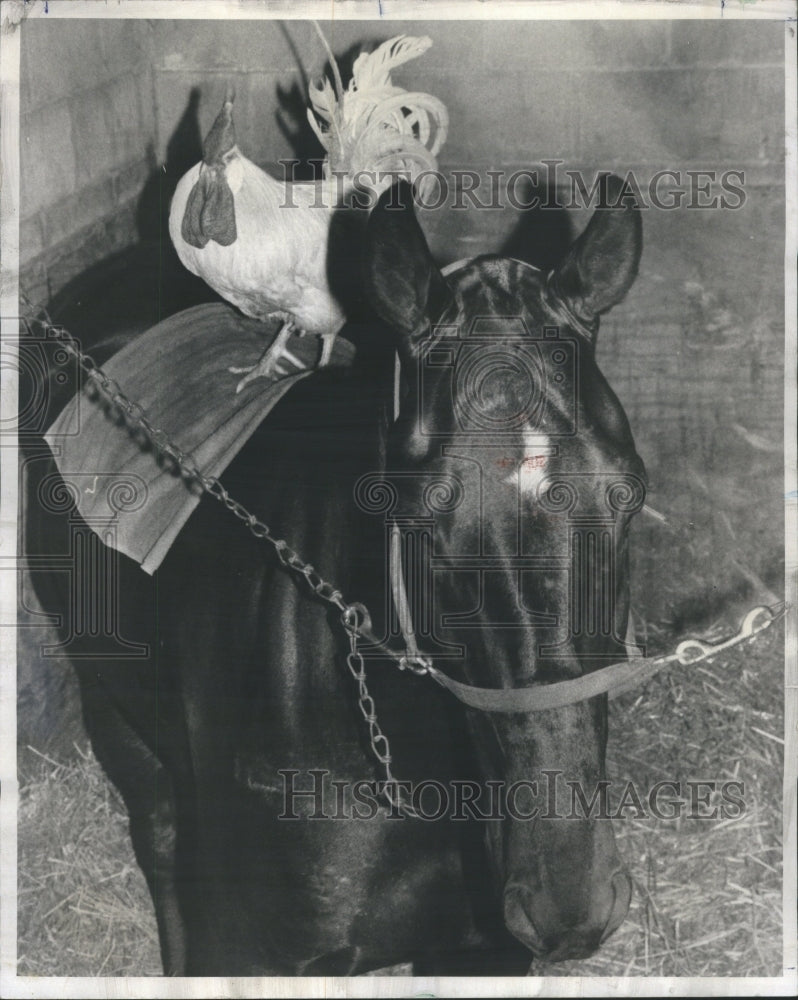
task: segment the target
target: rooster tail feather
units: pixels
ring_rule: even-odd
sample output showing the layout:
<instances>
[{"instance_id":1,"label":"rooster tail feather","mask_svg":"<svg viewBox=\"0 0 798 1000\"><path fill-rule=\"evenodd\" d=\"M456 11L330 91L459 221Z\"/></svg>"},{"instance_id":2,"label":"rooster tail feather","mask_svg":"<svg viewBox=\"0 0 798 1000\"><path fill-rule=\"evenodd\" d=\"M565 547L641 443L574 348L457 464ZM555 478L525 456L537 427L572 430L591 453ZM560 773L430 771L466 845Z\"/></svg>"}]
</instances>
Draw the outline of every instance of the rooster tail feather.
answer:
<instances>
[{"instance_id":1,"label":"rooster tail feather","mask_svg":"<svg viewBox=\"0 0 798 1000\"><path fill-rule=\"evenodd\" d=\"M371 53L361 53L353 65L353 83L360 92L390 85L390 72L399 66L425 53L433 44L428 36L418 37L400 35L384 43Z\"/></svg>"},{"instance_id":2,"label":"rooster tail feather","mask_svg":"<svg viewBox=\"0 0 798 1000\"><path fill-rule=\"evenodd\" d=\"M417 183L419 196L425 201L433 197L437 172L430 164L435 162L430 153L429 149L412 136L397 136L384 132L378 140L370 146L368 158L354 173L360 187L371 187L376 191L382 190L387 180L394 181L399 178L403 178L412 184Z\"/></svg>"},{"instance_id":3,"label":"rooster tail feather","mask_svg":"<svg viewBox=\"0 0 798 1000\"><path fill-rule=\"evenodd\" d=\"M436 171L437 155L446 139L448 130L448 114L442 102L426 93L409 92L391 82L391 71L426 52L432 43L430 38L400 35L385 42L372 53L361 53L354 62L352 79L345 92L342 87L334 58L322 34L336 80L337 97L327 78L309 88L311 106L308 110L308 120L327 153L325 172L345 172L351 179L361 172L384 170L409 171L411 180L424 170Z\"/></svg>"},{"instance_id":4,"label":"rooster tail feather","mask_svg":"<svg viewBox=\"0 0 798 1000\"><path fill-rule=\"evenodd\" d=\"M320 84L309 84L309 94L312 104L312 110L308 108L308 119L329 157L336 148L336 144L340 149L341 141L340 117L339 106L329 82L325 77ZM328 125L329 131L325 131L316 120L316 116Z\"/></svg>"},{"instance_id":5,"label":"rooster tail feather","mask_svg":"<svg viewBox=\"0 0 798 1000\"><path fill-rule=\"evenodd\" d=\"M445 106L437 98L425 93L410 93L402 92L382 100L369 116L356 138L356 148L367 149L369 143L377 140L383 132L395 133L397 137L413 138L429 149L430 156L434 159L445 141L448 133L448 117Z\"/></svg>"},{"instance_id":6,"label":"rooster tail feather","mask_svg":"<svg viewBox=\"0 0 798 1000\"><path fill-rule=\"evenodd\" d=\"M338 65L330 46L318 22L314 20L313 24L325 50L332 69L335 86L335 91L325 76L319 84L309 83L308 92L311 106L308 110L308 119L314 132L326 151L328 160L332 157L338 158L343 145L341 130L341 103L344 92L343 84ZM329 133L317 124L316 115L329 125Z\"/></svg>"},{"instance_id":7,"label":"rooster tail feather","mask_svg":"<svg viewBox=\"0 0 798 1000\"><path fill-rule=\"evenodd\" d=\"M313 23L315 29L327 54L332 69L336 90L338 100L340 100L344 92L342 80L337 62L329 44L318 22L314 20Z\"/></svg>"}]
</instances>

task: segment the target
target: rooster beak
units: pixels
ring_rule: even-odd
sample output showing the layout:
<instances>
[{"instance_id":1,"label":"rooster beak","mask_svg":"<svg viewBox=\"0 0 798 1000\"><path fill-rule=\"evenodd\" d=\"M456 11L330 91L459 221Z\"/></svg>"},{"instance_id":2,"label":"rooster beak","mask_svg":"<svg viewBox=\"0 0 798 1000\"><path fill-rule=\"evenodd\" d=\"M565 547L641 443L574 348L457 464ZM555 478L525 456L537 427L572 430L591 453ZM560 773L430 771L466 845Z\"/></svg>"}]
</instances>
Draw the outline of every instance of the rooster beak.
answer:
<instances>
[{"instance_id":1,"label":"rooster beak","mask_svg":"<svg viewBox=\"0 0 798 1000\"><path fill-rule=\"evenodd\" d=\"M228 88L224 103L211 129L205 139L203 146L203 162L209 166L217 166L222 165L224 156L236 145L236 138L232 112L235 94L232 89Z\"/></svg>"}]
</instances>

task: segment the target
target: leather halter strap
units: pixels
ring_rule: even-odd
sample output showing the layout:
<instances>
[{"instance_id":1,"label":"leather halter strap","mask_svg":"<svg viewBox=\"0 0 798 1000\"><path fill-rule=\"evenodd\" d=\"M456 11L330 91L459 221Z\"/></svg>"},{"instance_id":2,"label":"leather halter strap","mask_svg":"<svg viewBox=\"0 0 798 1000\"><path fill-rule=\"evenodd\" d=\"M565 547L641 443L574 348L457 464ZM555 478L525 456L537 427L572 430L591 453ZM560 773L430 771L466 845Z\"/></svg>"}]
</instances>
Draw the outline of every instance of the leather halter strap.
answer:
<instances>
[{"instance_id":1,"label":"leather halter strap","mask_svg":"<svg viewBox=\"0 0 798 1000\"><path fill-rule=\"evenodd\" d=\"M484 711L504 713L529 713L566 707L606 693L612 699L645 682L663 669L674 664L689 665L709 659L726 649L753 638L787 613L787 605L757 606L748 611L735 636L716 644L689 638L680 642L673 653L649 659L639 658L616 662L591 673L570 680L521 688L485 688L456 681L432 665L431 658L418 651L403 575L400 528L393 525L390 549L390 577L393 597L407 652L399 665L430 676L469 707Z\"/></svg>"}]
</instances>

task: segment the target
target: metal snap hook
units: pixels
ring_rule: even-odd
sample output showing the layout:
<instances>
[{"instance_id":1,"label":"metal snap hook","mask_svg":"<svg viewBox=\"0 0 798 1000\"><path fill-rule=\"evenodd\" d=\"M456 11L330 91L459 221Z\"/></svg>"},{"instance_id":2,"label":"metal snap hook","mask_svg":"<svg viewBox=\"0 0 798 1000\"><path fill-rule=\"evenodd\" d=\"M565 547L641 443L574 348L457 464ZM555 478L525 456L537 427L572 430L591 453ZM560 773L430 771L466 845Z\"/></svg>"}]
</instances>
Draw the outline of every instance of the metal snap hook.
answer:
<instances>
[{"instance_id":1,"label":"metal snap hook","mask_svg":"<svg viewBox=\"0 0 798 1000\"><path fill-rule=\"evenodd\" d=\"M431 668L431 658L418 654L411 655L407 654L400 657L398 661L399 670L408 670L413 673L420 676L428 674Z\"/></svg>"}]
</instances>

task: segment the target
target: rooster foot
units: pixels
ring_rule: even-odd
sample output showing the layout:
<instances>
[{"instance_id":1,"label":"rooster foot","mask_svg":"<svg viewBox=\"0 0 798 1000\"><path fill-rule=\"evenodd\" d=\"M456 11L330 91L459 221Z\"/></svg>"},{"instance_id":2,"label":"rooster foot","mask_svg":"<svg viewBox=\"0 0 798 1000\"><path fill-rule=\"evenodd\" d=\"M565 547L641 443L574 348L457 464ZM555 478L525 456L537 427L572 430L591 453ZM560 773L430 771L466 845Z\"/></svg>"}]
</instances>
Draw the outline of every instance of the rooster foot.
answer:
<instances>
[{"instance_id":1,"label":"rooster foot","mask_svg":"<svg viewBox=\"0 0 798 1000\"><path fill-rule=\"evenodd\" d=\"M228 371L234 374L245 374L244 378L240 380L236 388L237 395L249 383L260 377L265 377L275 380L293 374L292 365L297 369L303 369L307 367L303 361L291 353L286 347L287 340L295 330L293 323L286 321L280 329L274 341L269 346L255 365L244 367L229 367Z\"/></svg>"},{"instance_id":2,"label":"rooster foot","mask_svg":"<svg viewBox=\"0 0 798 1000\"><path fill-rule=\"evenodd\" d=\"M331 334L321 334L322 346L319 363L319 367L323 367L328 364L331 358L335 341L336 335L335 333Z\"/></svg>"}]
</instances>

